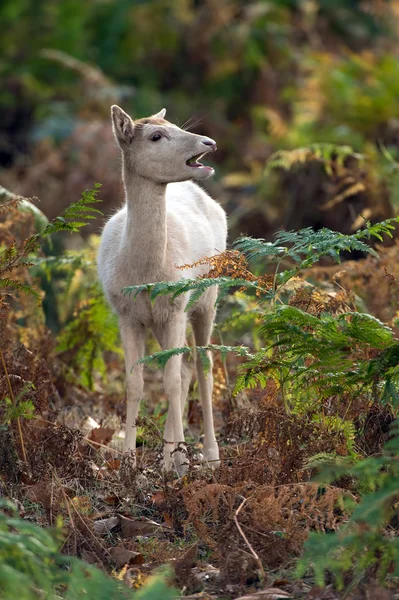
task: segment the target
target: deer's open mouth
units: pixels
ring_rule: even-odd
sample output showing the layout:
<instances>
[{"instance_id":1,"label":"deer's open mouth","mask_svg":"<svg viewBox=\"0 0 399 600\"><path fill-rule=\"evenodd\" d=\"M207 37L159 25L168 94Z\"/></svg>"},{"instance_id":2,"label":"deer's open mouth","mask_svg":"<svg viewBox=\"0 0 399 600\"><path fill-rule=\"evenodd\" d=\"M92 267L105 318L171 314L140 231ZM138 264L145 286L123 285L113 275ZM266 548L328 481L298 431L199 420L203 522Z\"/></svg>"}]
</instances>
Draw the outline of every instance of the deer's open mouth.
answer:
<instances>
[{"instance_id":1,"label":"deer's open mouth","mask_svg":"<svg viewBox=\"0 0 399 600\"><path fill-rule=\"evenodd\" d=\"M204 165L200 162L198 161L207 153L203 153L195 155L186 161L186 164L191 167L204 167Z\"/></svg>"}]
</instances>

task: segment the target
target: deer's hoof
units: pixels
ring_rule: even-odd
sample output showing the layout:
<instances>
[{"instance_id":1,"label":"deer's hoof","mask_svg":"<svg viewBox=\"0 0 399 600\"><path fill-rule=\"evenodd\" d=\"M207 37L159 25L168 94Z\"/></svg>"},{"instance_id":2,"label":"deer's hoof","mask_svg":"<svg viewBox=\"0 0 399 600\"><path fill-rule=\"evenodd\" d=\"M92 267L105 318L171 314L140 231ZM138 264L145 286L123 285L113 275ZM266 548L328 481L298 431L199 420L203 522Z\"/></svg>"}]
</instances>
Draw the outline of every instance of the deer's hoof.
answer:
<instances>
[{"instance_id":1,"label":"deer's hoof","mask_svg":"<svg viewBox=\"0 0 399 600\"><path fill-rule=\"evenodd\" d=\"M185 445L181 444L177 447L183 450L176 449L176 444L164 444L164 465L165 471L169 472L175 470L180 478L187 473L188 469L188 458L186 452L184 451Z\"/></svg>"},{"instance_id":2,"label":"deer's hoof","mask_svg":"<svg viewBox=\"0 0 399 600\"><path fill-rule=\"evenodd\" d=\"M213 444L207 447L204 446L203 450L204 458L204 463L213 469L220 467L219 450L217 442L214 442Z\"/></svg>"},{"instance_id":3,"label":"deer's hoof","mask_svg":"<svg viewBox=\"0 0 399 600\"><path fill-rule=\"evenodd\" d=\"M176 471L179 477L183 477L187 474L188 470L188 466L187 462L175 466Z\"/></svg>"},{"instance_id":4,"label":"deer's hoof","mask_svg":"<svg viewBox=\"0 0 399 600\"><path fill-rule=\"evenodd\" d=\"M166 472L169 472L173 470L174 466L174 461L173 456L170 455L170 452L164 454L164 459L163 464L164 462L164 468Z\"/></svg>"},{"instance_id":5,"label":"deer's hoof","mask_svg":"<svg viewBox=\"0 0 399 600\"><path fill-rule=\"evenodd\" d=\"M189 465L188 460L186 453L177 451L175 451L173 455L173 457L175 469L179 477L183 477L187 473Z\"/></svg>"}]
</instances>

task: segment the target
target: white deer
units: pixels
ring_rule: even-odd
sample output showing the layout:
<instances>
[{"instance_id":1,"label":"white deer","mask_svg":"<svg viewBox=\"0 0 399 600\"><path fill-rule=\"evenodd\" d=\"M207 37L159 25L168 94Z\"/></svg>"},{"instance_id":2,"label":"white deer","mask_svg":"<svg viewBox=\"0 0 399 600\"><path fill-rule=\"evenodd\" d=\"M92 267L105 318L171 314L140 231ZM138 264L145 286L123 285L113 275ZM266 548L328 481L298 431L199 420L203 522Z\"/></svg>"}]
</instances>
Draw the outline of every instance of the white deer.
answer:
<instances>
[{"instance_id":1,"label":"white deer","mask_svg":"<svg viewBox=\"0 0 399 600\"><path fill-rule=\"evenodd\" d=\"M143 392L143 365L136 362L144 356L145 328L150 328L163 349L185 346L188 319L191 323L197 347L209 345L215 314L216 287L210 287L189 312L185 311L189 295L182 295L171 302L170 297L158 297L152 306L146 292L141 292L136 299L120 291L127 286L162 281L174 281L183 277L196 277L204 272L202 267L188 269L184 274L176 267L186 264L191 265L200 259L225 249L227 233L226 215L222 207L192 181L206 179L214 173L213 169L200 163L202 155L216 150L216 142L210 138L187 132L165 120L165 109L150 117L134 121L117 105L111 107L113 130L122 155L122 171L127 203L106 224L102 234L98 257L98 272L106 297L117 314L124 349L127 384L127 409L125 451L136 451L136 421ZM167 361L164 374L164 384L169 406L164 435L164 464L168 471L175 465L178 474L186 472L186 454L176 449L184 441L183 412L193 372L192 362L178 354ZM203 414L204 443L203 456L213 466L218 465L219 451L215 435L212 408L213 379L211 369L206 377L200 358L196 356L195 362Z\"/></svg>"}]
</instances>

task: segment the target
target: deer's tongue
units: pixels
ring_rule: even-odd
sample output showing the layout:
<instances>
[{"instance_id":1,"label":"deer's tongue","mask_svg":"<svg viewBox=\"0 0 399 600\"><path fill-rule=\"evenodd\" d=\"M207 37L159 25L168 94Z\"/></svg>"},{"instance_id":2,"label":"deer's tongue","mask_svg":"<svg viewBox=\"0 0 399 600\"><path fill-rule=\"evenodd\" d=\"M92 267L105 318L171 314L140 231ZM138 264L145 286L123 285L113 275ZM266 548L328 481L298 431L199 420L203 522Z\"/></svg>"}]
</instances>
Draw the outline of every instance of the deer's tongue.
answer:
<instances>
[{"instance_id":1,"label":"deer's tongue","mask_svg":"<svg viewBox=\"0 0 399 600\"><path fill-rule=\"evenodd\" d=\"M198 161L203 155L204 154L200 154L193 156L193 157L186 161L186 164L191 167L203 167L203 164Z\"/></svg>"}]
</instances>

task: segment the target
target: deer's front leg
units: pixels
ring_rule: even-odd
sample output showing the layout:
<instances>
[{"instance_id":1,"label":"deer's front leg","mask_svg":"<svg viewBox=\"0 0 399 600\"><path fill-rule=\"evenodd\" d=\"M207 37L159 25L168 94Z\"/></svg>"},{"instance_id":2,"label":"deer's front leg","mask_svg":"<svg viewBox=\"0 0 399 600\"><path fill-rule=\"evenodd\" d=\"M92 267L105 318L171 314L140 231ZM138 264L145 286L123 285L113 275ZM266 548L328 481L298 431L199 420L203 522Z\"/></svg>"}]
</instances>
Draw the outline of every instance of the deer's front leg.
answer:
<instances>
[{"instance_id":1,"label":"deer's front leg","mask_svg":"<svg viewBox=\"0 0 399 600\"><path fill-rule=\"evenodd\" d=\"M170 470L174 466L181 477L187 470L187 458L184 452L174 451L179 444L184 444L184 436L181 401L182 391L182 380L181 376L182 366L182 355L177 355L171 357L166 364L164 374L164 382L165 392L169 405L164 436L164 462L166 470ZM178 313L172 316L162 329L154 332L163 350L170 349L176 347L181 347L185 343L186 315Z\"/></svg>"},{"instance_id":2,"label":"deer's front leg","mask_svg":"<svg viewBox=\"0 0 399 600\"><path fill-rule=\"evenodd\" d=\"M124 349L126 377L127 408L126 429L126 433L124 447L124 452L133 451L135 454L136 446L137 428L136 421L138 416L140 403L143 396L144 381L143 380L143 364L136 364L138 360L142 358L144 354L144 347L145 333L143 328L133 326L127 321L120 320L120 331Z\"/></svg>"}]
</instances>

